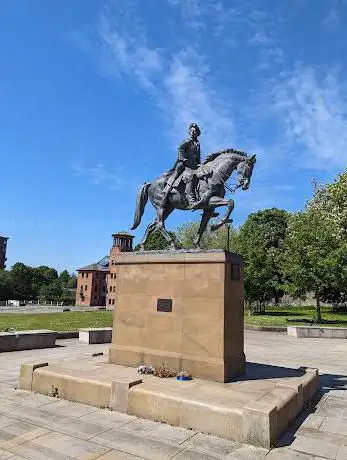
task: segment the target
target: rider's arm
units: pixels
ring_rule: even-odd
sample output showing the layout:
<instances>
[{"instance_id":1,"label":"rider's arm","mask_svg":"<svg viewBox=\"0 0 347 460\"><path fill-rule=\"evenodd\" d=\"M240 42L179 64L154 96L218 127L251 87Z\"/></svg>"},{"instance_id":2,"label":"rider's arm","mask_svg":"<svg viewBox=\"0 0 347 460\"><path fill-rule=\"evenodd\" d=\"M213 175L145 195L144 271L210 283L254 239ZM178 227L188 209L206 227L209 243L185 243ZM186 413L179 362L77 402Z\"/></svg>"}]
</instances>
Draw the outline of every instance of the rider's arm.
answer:
<instances>
[{"instance_id":1,"label":"rider's arm","mask_svg":"<svg viewBox=\"0 0 347 460\"><path fill-rule=\"evenodd\" d=\"M200 145L199 145L196 156L197 156L197 164L200 165L201 163L201 156L200 149Z\"/></svg>"},{"instance_id":2,"label":"rider's arm","mask_svg":"<svg viewBox=\"0 0 347 460\"><path fill-rule=\"evenodd\" d=\"M179 145L178 150L178 155L177 159L178 161L187 162L187 154L188 140L185 140Z\"/></svg>"}]
</instances>

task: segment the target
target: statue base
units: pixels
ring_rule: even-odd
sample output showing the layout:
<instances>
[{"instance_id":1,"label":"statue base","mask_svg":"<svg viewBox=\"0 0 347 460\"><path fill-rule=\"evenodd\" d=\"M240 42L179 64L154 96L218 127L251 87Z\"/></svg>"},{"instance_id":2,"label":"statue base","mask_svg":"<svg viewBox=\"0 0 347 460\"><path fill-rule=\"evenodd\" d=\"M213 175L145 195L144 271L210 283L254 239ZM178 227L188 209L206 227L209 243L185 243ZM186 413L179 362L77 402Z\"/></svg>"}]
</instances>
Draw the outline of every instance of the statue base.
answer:
<instances>
[{"instance_id":1,"label":"statue base","mask_svg":"<svg viewBox=\"0 0 347 460\"><path fill-rule=\"evenodd\" d=\"M117 304L114 312L113 327L113 340L109 355L109 363L135 367L143 364L190 372L193 377L222 382L227 382L245 372L244 337L244 291L242 259L236 254L223 251L152 251L120 254L117 260Z\"/></svg>"}]
</instances>

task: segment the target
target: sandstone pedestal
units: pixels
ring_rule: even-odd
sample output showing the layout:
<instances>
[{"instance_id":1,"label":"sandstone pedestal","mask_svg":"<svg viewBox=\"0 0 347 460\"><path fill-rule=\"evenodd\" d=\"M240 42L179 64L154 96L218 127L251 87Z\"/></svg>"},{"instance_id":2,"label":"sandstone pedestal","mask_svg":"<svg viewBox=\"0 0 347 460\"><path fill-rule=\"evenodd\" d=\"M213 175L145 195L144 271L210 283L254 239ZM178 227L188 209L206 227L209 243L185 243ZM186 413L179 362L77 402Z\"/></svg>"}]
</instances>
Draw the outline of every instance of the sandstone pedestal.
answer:
<instances>
[{"instance_id":1,"label":"sandstone pedestal","mask_svg":"<svg viewBox=\"0 0 347 460\"><path fill-rule=\"evenodd\" d=\"M109 362L126 366L152 365L157 368L162 365L177 370L190 371L193 377L222 382L226 382L245 372L243 315L244 311L243 263L241 258L236 254L223 251L179 251L177 252L160 252L126 253L120 255L117 261L117 304L114 314L114 327L112 344L109 354Z\"/></svg>"}]
</instances>

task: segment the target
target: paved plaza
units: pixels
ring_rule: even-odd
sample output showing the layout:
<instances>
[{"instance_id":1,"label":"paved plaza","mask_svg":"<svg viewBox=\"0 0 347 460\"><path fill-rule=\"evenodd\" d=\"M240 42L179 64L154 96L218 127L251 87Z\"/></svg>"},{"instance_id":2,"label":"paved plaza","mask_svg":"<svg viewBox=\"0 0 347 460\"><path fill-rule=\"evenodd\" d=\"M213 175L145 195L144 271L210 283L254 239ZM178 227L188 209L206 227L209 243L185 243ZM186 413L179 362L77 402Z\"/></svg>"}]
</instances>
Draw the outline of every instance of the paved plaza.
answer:
<instances>
[{"instance_id":1,"label":"paved plaza","mask_svg":"<svg viewBox=\"0 0 347 460\"><path fill-rule=\"evenodd\" d=\"M0 459L62 460L67 459L133 460L148 459L207 460L218 459L253 460L264 458L270 460L307 460L324 458L342 460L347 458L347 350L347 341L336 339L297 339L278 333L246 331L245 349L247 360L255 369L263 366L272 372L274 377L280 375L285 367L294 368L304 366L320 368L322 390L317 406L310 414L304 414L292 429L284 434L277 447L270 451L162 424L122 414L15 389L18 382L20 363L45 360L52 364L56 361L81 359L91 357L94 352L107 354L109 345L91 345L79 344L77 340L61 340L54 349L0 353Z\"/></svg>"}]
</instances>

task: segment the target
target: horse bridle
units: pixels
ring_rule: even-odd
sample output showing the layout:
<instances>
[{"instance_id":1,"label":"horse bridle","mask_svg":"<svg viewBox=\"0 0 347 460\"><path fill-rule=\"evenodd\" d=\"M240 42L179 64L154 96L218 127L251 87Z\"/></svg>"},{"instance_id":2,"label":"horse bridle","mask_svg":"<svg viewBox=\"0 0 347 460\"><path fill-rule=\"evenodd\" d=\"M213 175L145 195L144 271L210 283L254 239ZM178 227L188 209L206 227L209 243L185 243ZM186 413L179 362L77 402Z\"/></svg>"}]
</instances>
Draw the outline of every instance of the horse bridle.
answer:
<instances>
[{"instance_id":1,"label":"horse bridle","mask_svg":"<svg viewBox=\"0 0 347 460\"><path fill-rule=\"evenodd\" d=\"M231 188L228 185L226 181L230 178L229 177L226 173L220 172L219 173L215 172L212 174L216 174L216 176L220 178L223 182L223 177L221 177L221 173L222 174L226 177L226 179L223 185L232 193L236 193L234 192L244 184L241 182L236 184L235 187ZM245 165L244 170L245 168L247 163L250 162L251 158L247 158L245 162ZM251 167L254 163L252 160L251 165ZM237 182L239 182L238 180Z\"/></svg>"}]
</instances>

